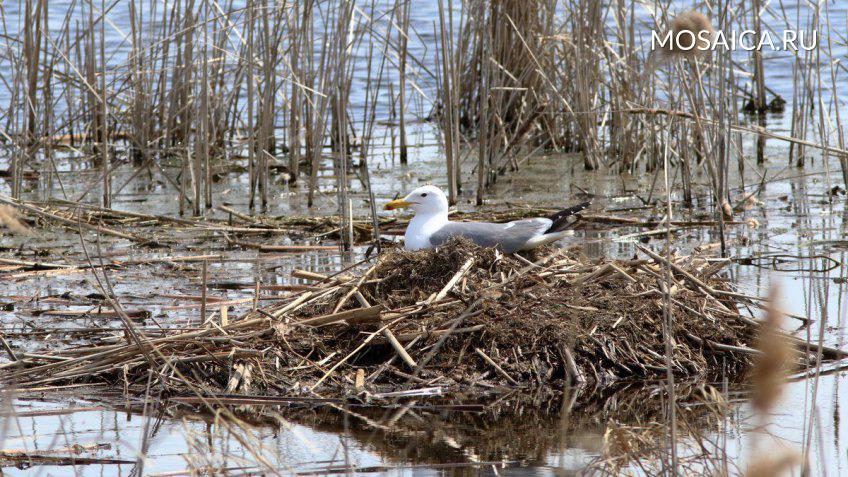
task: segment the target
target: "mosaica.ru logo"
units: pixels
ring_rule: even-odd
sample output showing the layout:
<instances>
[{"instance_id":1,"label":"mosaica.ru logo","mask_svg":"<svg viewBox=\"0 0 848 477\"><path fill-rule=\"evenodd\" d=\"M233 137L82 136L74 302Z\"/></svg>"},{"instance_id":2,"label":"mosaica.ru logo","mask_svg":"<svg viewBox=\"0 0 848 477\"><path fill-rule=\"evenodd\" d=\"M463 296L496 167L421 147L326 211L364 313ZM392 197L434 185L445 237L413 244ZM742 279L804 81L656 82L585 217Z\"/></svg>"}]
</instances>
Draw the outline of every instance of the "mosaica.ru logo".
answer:
<instances>
[{"instance_id":1,"label":"mosaica.ru logo","mask_svg":"<svg viewBox=\"0 0 848 477\"><path fill-rule=\"evenodd\" d=\"M732 51L739 50L748 51L761 50L783 51L814 50L818 45L818 35L816 30L809 31L785 30L780 35L765 31L758 35L754 30L730 31L729 33L704 29L696 32L688 29L683 29L678 31L668 30L661 33L651 30L651 50L656 50L685 52L692 51L712 51L719 50Z\"/></svg>"}]
</instances>

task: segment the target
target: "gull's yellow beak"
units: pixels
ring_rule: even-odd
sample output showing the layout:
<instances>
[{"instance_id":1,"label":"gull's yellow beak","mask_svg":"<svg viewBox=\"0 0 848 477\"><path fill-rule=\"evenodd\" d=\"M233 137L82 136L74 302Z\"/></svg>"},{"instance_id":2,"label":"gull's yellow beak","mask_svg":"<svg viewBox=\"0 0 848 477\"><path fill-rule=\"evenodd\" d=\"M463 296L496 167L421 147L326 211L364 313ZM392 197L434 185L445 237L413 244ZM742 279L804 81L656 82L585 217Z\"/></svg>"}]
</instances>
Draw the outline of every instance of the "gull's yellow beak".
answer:
<instances>
[{"instance_id":1,"label":"gull's yellow beak","mask_svg":"<svg viewBox=\"0 0 848 477\"><path fill-rule=\"evenodd\" d=\"M385 204L384 209L387 210L392 210L406 208L414 204L413 203L406 201L402 199L397 199L389 202Z\"/></svg>"}]
</instances>

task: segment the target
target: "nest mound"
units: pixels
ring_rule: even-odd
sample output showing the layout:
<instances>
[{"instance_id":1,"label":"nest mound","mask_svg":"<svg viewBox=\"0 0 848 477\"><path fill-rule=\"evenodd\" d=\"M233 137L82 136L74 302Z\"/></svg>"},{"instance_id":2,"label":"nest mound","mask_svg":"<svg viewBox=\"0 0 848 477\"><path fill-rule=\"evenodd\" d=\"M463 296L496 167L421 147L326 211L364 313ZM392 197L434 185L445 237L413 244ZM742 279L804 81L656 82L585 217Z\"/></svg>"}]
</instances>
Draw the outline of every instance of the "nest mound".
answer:
<instances>
[{"instance_id":1,"label":"nest mound","mask_svg":"<svg viewBox=\"0 0 848 477\"><path fill-rule=\"evenodd\" d=\"M306 322L317 316L333 317L376 306L382 310L379 319L325 323L311 330L310 347L314 361L330 355L347 356L346 366L364 370L370 384L429 383L509 385L561 385L562 380L602 383L625 378L664 377L666 370L663 324L667 310L672 315L672 364L675 374L693 379L742 374L750 363L755 330L752 322L741 318L724 281L714 277L717 270L704 260L688 257L675 266L687 275L672 277L671 296L666 307L662 267L649 260L615 261L592 261L568 251L549 249L535 252L535 257L508 256L459 239L440 249L418 252L390 251L353 286L343 286L303 309L291 323ZM302 376L303 382L315 382L327 373L319 373L310 377ZM404 359L394 342L401 344L411 360ZM686 279L688 274L704 287ZM709 273L702 281L694 277Z\"/></svg>"},{"instance_id":2,"label":"nest mound","mask_svg":"<svg viewBox=\"0 0 848 477\"><path fill-rule=\"evenodd\" d=\"M647 258L630 260L591 260L563 249L540 249L529 255L506 255L458 239L439 249L419 252L390 251L380 256L371 267L349 275L329 277L301 270L293 274L309 281L304 290L224 325L216 325L133 344L58 351L52 362L27 366L9 373L12 379L40 385L76 382L109 382L145 388L151 366L172 368L158 377L172 393L294 394L306 390L330 397L366 392L373 396L402 395L412 389L439 387L441 391L471 387L562 386L569 381L602 384L624 379L664 377L667 369L664 324L669 313L671 368L679 377L698 378L741 375L751 363L756 323L740 314L735 300L740 299L718 275L724 261L716 265L698 257L679 257L670 261L644 248L639 248Z\"/></svg>"},{"instance_id":3,"label":"nest mound","mask_svg":"<svg viewBox=\"0 0 848 477\"><path fill-rule=\"evenodd\" d=\"M365 291L382 305L388 308L407 306L428 298L432 293L436 293L444 287L447 282L472 256L476 257L469 272L462 277L472 281L472 286L484 282L487 264L491 267L500 268L495 249L481 249L469 241L462 239L455 239L451 246L438 249L414 252L399 250L388 253L375 270L374 275L380 280L366 285Z\"/></svg>"}]
</instances>

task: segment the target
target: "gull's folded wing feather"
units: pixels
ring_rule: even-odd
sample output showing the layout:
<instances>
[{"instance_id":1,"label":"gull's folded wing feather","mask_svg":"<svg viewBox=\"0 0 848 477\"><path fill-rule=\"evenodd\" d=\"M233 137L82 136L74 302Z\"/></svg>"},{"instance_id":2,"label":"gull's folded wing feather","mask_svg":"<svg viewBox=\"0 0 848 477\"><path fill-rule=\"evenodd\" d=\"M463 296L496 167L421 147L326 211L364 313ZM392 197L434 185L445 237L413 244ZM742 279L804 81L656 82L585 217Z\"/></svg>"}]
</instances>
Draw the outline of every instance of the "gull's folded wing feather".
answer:
<instances>
[{"instance_id":1,"label":"gull's folded wing feather","mask_svg":"<svg viewBox=\"0 0 848 477\"><path fill-rule=\"evenodd\" d=\"M577 222L580 217L578 214L587 208L591 205L591 200L583 203L564 209L548 217L553 223L549 230L545 233L553 233L570 228Z\"/></svg>"},{"instance_id":2,"label":"gull's folded wing feather","mask_svg":"<svg viewBox=\"0 0 848 477\"><path fill-rule=\"evenodd\" d=\"M467 222L450 222L431 235L430 243L435 246L439 246L453 237L460 236L467 237L478 245L485 247L499 246L503 251L509 253L519 250L535 237L544 234L551 226L553 222L549 219L543 218L535 218L503 223Z\"/></svg>"}]
</instances>

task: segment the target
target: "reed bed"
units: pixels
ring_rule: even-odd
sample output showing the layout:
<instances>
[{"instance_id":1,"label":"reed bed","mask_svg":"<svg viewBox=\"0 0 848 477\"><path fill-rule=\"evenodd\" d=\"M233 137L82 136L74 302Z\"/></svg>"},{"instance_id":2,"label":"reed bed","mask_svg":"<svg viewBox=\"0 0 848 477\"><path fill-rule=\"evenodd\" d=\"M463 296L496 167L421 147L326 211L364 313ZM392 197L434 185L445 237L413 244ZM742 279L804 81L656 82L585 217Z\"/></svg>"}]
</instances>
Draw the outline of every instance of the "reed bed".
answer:
<instances>
[{"instance_id":1,"label":"reed bed","mask_svg":"<svg viewBox=\"0 0 848 477\"><path fill-rule=\"evenodd\" d=\"M647 31L700 34L715 41L717 33L752 28L755 41L771 31L762 19L766 10L760 2L749 5L722 2L702 11L673 11L668 4L658 4L647 16L632 2L613 2L606 8L594 2L518 2L506 0L493 2L464 2L463 11L468 13L454 44L453 62L445 62L445 76L461 78L461 83L442 87L438 111L475 143L468 155L477 157L477 204L482 203L483 192L498 176L516 168L541 150L579 151L586 169L610 169L625 173L653 172L672 167L675 185L682 188L684 204L692 205L692 184L704 177L709 181L713 211L718 215L737 199L729 184L734 165L744 189L758 184L746 184L747 147L753 148L758 164L764 163L766 139L775 138L791 149L790 157L812 146L826 163L834 152L846 171L840 129L839 89L832 67L827 81L811 84L811 77L821 78L826 68L818 61L833 53L832 45L815 51L794 50L799 77L794 80L792 133L777 138L767 130L766 113L783 111L787 101L767 85L763 51L751 51L749 57L719 48L713 52L676 46L651 51ZM829 39L829 30L822 22L828 11L816 11L805 17L803 9L790 10L768 11L773 20L810 36L815 33ZM807 114L810 101L827 97L829 118ZM817 141L808 141L806 135L812 125L818 124ZM450 152L447 158L449 171L460 167ZM446 144L455 140L442 122ZM660 161L664 148L671 156L667 165ZM838 142L838 152L829 148Z\"/></svg>"},{"instance_id":2,"label":"reed bed","mask_svg":"<svg viewBox=\"0 0 848 477\"><path fill-rule=\"evenodd\" d=\"M329 1L214 3L191 0L167 4L138 0L124 4L73 3L62 11L45 1L28 2L15 23L0 15L7 39L0 60L4 72L3 117L10 195L19 198L29 174L45 177L45 195L106 206L138 176L114 184L115 172L126 162L161 177L179 194L178 211L202 216L216 206L215 176L233 162L244 164L248 178L245 201L250 209L266 208L280 187L305 183L309 206L322 184L332 185L340 217L348 221L351 180L357 176L370 195L369 157L385 146L404 164L415 151L409 125L430 119L443 150L450 202L454 203L464 187L475 189L478 205L491 184L541 151L579 151L585 168L652 173L666 166L659 154L667 149L675 183L682 187L684 204L692 204L692 183L706 176L710 185L713 213L739 200L728 181L734 165L745 189L759 186L760 176L746 181L746 137L755 143L757 162L762 164L767 139L789 145L789 164L801 166L813 159L837 157L848 180L839 95L841 82L828 9L775 8L724 1L698 12L675 12L665 3L645 12L634 2L616 1L607 6L581 0L529 2L440 1L432 33L423 31L407 0L374 1L360 6ZM793 57L790 134L767 131L766 112L782 110L788 102L769 87L762 52L694 54L648 50L648 31L732 31L752 27L756 39L773 28L763 18L819 37L821 48L786 52ZM92 161L101 177L77 198L65 195L58 161ZM115 28L111 16L125 15L125 28Z\"/></svg>"}]
</instances>

